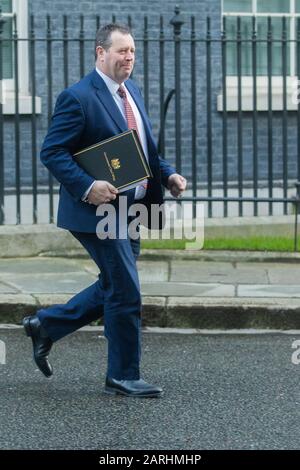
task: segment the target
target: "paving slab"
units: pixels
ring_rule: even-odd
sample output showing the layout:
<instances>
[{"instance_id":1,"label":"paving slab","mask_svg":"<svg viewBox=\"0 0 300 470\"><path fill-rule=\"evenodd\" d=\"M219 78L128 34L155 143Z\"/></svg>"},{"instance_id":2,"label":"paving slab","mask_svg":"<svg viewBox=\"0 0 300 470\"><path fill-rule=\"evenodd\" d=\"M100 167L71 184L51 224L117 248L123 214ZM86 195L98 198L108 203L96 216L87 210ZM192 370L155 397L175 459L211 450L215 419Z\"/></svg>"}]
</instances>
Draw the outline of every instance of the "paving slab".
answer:
<instances>
[{"instance_id":1,"label":"paving slab","mask_svg":"<svg viewBox=\"0 0 300 470\"><path fill-rule=\"evenodd\" d=\"M207 296L211 295L214 297L233 297L235 294L235 287L232 285L228 285L208 283L204 284L190 283L168 282L152 283L142 283L141 286L142 294L147 295L154 295L175 296L175 295L184 297L195 296Z\"/></svg>"},{"instance_id":2,"label":"paving slab","mask_svg":"<svg viewBox=\"0 0 300 470\"><path fill-rule=\"evenodd\" d=\"M141 282L154 282L156 283L162 281L168 281L169 273L169 265L167 262L159 261L138 261L137 265L138 267L139 277Z\"/></svg>"},{"instance_id":3,"label":"paving slab","mask_svg":"<svg viewBox=\"0 0 300 470\"><path fill-rule=\"evenodd\" d=\"M280 265L275 266L269 266L268 271L269 282L272 284L294 284L292 285L298 284L300 289L300 265L291 264L293 265Z\"/></svg>"},{"instance_id":4,"label":"paving slab","mask_svg":"<svg viewBox=\"0 0 300 470\"><path fill-rule=\"evenodd\" d=\"M248 296L257 297L269 297L276 298L280 297L293 298L300 298L300 285L239 285L237 288L237 295L240 297Z\"/></svg>"},{"instance_id":5,"label":"paving slab","mask_svg":"<svg viewBox=\"0 0 300 470\"><path fill-rule=\"evenodd\" d=\"M230 262L215 262L217 263L202 261L189 261L188 263L185 261L171 261L171 270L170 281L184 281L204 283L209 282L216 282L232 284L233 283L248 283L252 282L257 283L259 282L264 283L268 283L268 277L267 272L263 265L251 265L249 262L248 265L238 264L236 265Z\"/></svg>"},{"instance_id":6,"label":"paving slab","mask_svg":"<svg viewBox=\"0 0 300 470\"><path fill-rule=\"evenodd\" d=\"M56 273L30 274L25 274L21 273L16 276L13 274L7 275L6 278L15 287L25 293L34 293L32 294L41 293L76 293L87 287L96 280L92 275L84 272L73 272L72 275L63 273Z\"/></svg>"},{"instance_id":7,"label":"paving slab","mask_svg":"<svg viewBox=\"0 0 300 470\"><path fill-rule=\"evenodd\" d=\"M195 282L225 282L232 277L235 269L232 263L218 262L220 263L210 263L203 260L200 265L198 261L181 261L171 261L170 277L170 281Z\"/></svg>"},{"instance_id":8,"label":"paving slab","mask_svg":"<svg viewBox=\"0 0 300 470\"><path fill-rule=\"evenodd\" d=\"M24 258L0 259L0 275L2 276L6 274L19 273L17 274L25 273L32 274L30 273L38 272L42 274L45 273L51 273L74 272L79 271L82 269L80 265L76 259L60 258L41 258L38 257L34 258Z\"/></svg>"}]
</instances>

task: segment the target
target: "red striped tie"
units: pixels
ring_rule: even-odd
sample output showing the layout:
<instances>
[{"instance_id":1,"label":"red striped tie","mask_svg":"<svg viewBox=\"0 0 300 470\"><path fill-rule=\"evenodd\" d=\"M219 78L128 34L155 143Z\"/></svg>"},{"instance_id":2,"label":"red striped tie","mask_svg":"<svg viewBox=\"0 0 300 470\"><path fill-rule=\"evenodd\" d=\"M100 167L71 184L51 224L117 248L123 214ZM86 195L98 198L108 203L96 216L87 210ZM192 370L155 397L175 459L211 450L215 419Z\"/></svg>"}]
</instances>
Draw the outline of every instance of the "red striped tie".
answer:
<instances>
[{"instance_id":1,"label":"red striped tie","mask_svg":"<svg viewBox=\"0 0 300 470\"><path fill-rule=\"evenodd\" d=\"M127 98L126 90L125 89L123 85L120 85L120 86L117 92L122 99L124 104L125 114L128 126L128 129L134 129L136 130L139 137L141 143L141 139L139 133L137 124L133 110ZM146 190L148 183L147 179L144 181L146 182L142 182L141 186L143 186Z\"/></svg>"}]
</instances>

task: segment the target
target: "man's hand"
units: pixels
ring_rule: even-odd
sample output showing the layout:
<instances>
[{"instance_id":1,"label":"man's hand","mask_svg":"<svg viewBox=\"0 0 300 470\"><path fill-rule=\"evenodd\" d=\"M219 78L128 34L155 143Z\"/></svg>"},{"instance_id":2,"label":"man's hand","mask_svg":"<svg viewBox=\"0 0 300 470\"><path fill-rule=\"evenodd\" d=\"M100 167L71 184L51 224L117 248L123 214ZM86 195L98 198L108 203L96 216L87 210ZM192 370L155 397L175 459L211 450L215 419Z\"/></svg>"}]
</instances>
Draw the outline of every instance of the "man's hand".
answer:
<instances>
[{"instance_id":1,"label":"man's hand","mask_svg":"<svg viewBox=\"0 0 300 470\"><path fill-rule=\"evenodd\" d=\"M98 180L96 180L96 181L93 185L88 195L88 202L97 206L104 203L108 203L116 199L116 195L118 194L118 190L113 185L106 181Z\"/></svg>"},{"instance_id":2,"label":"man's hand","mask_svg":"<svg viewBox=\"0 0 300 470\"><path fill-rule=\"evenodd\" d=\"M168 179L168 188L170 191L172 196L178 198L176 197L180 197L181 193L186 189L187 181L184 177L176 173L171 175L170 175Z\"/></svg>"}]
</instances>

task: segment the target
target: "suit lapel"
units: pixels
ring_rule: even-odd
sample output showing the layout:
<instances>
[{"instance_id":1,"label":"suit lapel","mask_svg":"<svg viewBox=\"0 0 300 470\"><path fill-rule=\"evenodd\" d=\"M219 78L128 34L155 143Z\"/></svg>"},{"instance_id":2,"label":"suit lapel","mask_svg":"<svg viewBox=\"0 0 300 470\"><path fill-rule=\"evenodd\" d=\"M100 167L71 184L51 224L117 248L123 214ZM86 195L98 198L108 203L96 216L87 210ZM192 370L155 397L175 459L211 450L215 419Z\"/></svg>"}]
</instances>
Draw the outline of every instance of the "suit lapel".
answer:
<instances>
[{"instance_id":1,"label":"suit lapel","mask_svg":"<svg viewBox=\"0 0 300 470\"><path fill-rule=\"evenodd\" d=\"M115 122L122 132L128 130L127 124L123 117L110 92L105 83L98 73L94 70L92 78L93 85L95 86L97 96L110 115L114 122Z\"/></svg>"}]
</instances>

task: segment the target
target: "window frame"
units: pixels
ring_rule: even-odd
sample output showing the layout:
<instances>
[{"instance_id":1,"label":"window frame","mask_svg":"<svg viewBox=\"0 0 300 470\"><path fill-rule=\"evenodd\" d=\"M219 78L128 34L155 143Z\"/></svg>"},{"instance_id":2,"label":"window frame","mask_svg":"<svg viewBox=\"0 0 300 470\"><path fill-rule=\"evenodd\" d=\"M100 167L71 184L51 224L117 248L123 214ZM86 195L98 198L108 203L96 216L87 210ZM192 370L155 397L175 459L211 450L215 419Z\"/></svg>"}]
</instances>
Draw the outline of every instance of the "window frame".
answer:
<instances>
[{"instance_id":1,"label":"window frame","mask_svg":"<svg viewBox=\"0 0 300 470\"><path fill-rule=\"evenodd\" d=\"M284 16L290 19L290 24L288 32L291 41L289 58L290 68L290 74L286 76L287 90L287 110L298 110L298 105L293 99L295 93L295 86L298 86L298 78L296 74L295 33L296 19L300 17L300 13L295 13L295 0L289 0L290 4L290 13L257 13L257 0L252 0L252 12L224 12L224 0L221 0L221 18L226 17L250 16L263 17L280 17ZM238 75L227 75L226 78L227 111L238 111ZM256 79L257 91L257 111L268 111L268 75L257 75ZM272 91L272 110L277 111L283 110L283 75L271 75ZM253 76L241 75L242 91L242 111L253 111ZM217 99L217 107L218 111L223 111L223 97L221 92Z\"/></svg>"},{"instance_id":2,"label":"window frame","mask_svg":"<svg viewBox=\"0 0 300 470\"><path fill-rule=\"evenodd\" d=\"M19 100L19 114L32 114L32 97L29 91L29 47L27 39L28 39L28 0L12 0L12 13L1 12L3 17L9 17L13 18L16 14L16 23L18 38L23 40L18 41L18 58L19 80L19 88L18 92ZM15 102L16 100L15 77L2 80L2 98L3 104L2 108L3 114L15 114ZM41 113L41 99L35 96L36 112L37 114ZM14 73L14 62L13 64L13 75ZM13 32L14 30L14 23L13 25Z\"/></svg>"}]
</instances>

